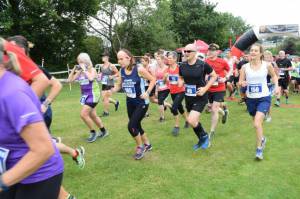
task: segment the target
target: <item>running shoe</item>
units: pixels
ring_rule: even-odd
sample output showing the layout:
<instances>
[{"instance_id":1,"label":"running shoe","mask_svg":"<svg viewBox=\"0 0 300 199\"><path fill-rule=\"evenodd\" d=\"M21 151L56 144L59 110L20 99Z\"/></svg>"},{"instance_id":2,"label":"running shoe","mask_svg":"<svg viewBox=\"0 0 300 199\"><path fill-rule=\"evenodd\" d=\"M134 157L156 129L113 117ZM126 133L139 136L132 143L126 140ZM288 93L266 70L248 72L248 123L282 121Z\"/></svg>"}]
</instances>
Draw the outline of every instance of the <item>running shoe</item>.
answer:
<instances>
[{"instance_id":1,"label":"running shoe","mask_svg":"<svg viewBox=\"0 0 300 199\"><path fill-rule=\"evenodd\" d=\"M117 100L115 104L115 111L118 111L119 105L120 104L118 100Z\"/></svg>"},{"instance_id":2,"label":"running shoe","mask_svg":"<svg viewBox=\"0 0 300 199\"><path fill-rule=\"evenodd\" d=\"M85 151L84 147L81 146L75 149L76 150L77 156L75 157L73 157L73 159L76 163L80 169L83 169L85 165L85 158L84 160Z\"/></svg>"},{"instance_id":3,"label":"running shoe","mask_svg":"<svg viewBox=\"0 0 300 199\"><path fill-rule=\"evenodd\" d=\"M228 118L229 111L227 110L229 109L225 109L224 111L224 115L222 117L222 124L225 124Z\"/></svg>"},{"instance_id":4,"label":"running shoe","mask_svg":"<svg viewBox=\"0 0 300 199\"><path fill-rule=\"evenodd\" d=\"M91 143L96 141L96 140L98 136L96 132L90 132L90 136L87 138L87 142Z\"/></svg>"},{"instance_id":5,"label":"running shoe","mask_svg":"<svg viewBox=\"0 0 300 199\"><path fill-rule=\"evenodd\" d=\"M101 116L101 117L105 117L109 116L109 113L107 112L103 112Z\"/></svg>"},{"instance_id":6,"label":"running shoe","mask_svg":"<svg viewBox=\"0 0 300 199\"><path fill-rule=\"evenodd\" d=\"M76 197L72 195L69 194L67 197L67 199L76 199Z\"/></svg>"},{"instance_id":7,"label":"running shoe","mask_svg":"<svg viewBox=\"0 0 300 199\"><path fill-rule=\"evenodd\" d=\"M263 149L257 148L256 151L256 159L259 160L263 160Z\"/></svg>"},{"instance_id":8,"label":"running shoe","mask_svg":"<svg viewBox=\"0 0 300 199\"><path fill-rule=\"evenodd\" d=\"M203 136L201 139L200 139L198 143L193 146L194 151L196 151L200 149L200 148L202 149L206 149L210 147L210 140L208 135Z\"/></svg>"},{"instance_id":9,"label":"running shoe","mask_svg":"<svg viewBox=\"0 0 300 199\"><path fill-rule=\"evenodd\" d=\"M108 136L109 134L110 133L106 130L103 132L99 132L98 138L99 137L100 138L104 138Z\"/></svg>"},{"instance_id":10,"label":"running shoe","mask_svg":"<svg viewBox=\"0 0 300 199\"><path fill-rule=\"evenodd\" d=\"M288 104L288 99L285 100L286 104Z\"/></svg>"},{"instance_id":11,"label":"running shoe","mask_svg":"<svg viewBox=\"0 0 300 199\"><path fill-rule=\"evenodd\" d=\"M267 123L268 121L268 123L271 122L272 119L270 115L267 115L265 119Z\"/></svg>"},{"instance_id":12,"label":"running shoe","mask_svg":"<svg viewBox=\"0 0 300 199\"><path fill-rule=\"evenodd\" d=\"M209 134L209 138L210 140L213 139L214 135L215 137L215 132L213 131L212 130Z\"/></svg>"},{"instance_id":13,"label":"running shoe","mask_svg":"<svg viewBox=\"0 0 300 199\"><path fill-rule=\"evenodd\" d=\"M147 152L152 150L152 145L150 144L144 144L144 152Z\"/></svg>"},{"instance_id":14,"label":"running shoe","mask_svg":"<svg viewBox=\"0 0 300 199\"><path fill-rule=\"evenodd\" d=\"M164 122L165 120L165 118L160 117L159 120L159 122Z\"/></svg>"},{"instance_id":15,"label":"running shoe","mask_svg":"<svg viewBox=\"0 0 300 199\"><path fill-rule=\"evenodd\" d=\"M278 107L280 107L280 101L278 100L276 100L274 105Z\"/></svg>"},{"instance_id":16,"label":"running shoe","mask_svg":"<svg viewBox=\"0 0 300 199\"><path fill-rule=\"evenodd\" d=\"M245 104L245 99L243 98L241 98L238 103L238 104L242 105Z\"/></svg>"},{"instance_id":17,"label":"running shoe","mask_svg":"<svg viewBox=\"0 0 300 199\"><path fill-rule=\"evenodd\" d=\"M139 146L137 147L136 148L136 153L134 154L134 158L135 160L139 160L143 158L144 156L144 147L140 146Z\"/></svg>"},{"instance_id":18,"label":"running shoe","mask_svg":"<svg viewBox=\"0 0 300 199\"><path fill-rule=\"evenodd\" d=\"M265 136L264 138L263 136L261 144L263 151L265 148L267 140Z\"/></svg>"},{"instance_id":19,"label":"running shoe","mask_svg":"<svg viewBox=\"0 0 300 199\"><path fill-rule=\"evenodd\" d=\"M185 120L184 128L189 128L189 123L186 121Z\"/></svg>"},{"instance_id":20,"label":"running shoe","mask_svg":"<svg viewBox=\"0 0 300 199\"><path fill-rule=\"evenodd\" d=\"M172 131L173 136L178 136L179 134L179 127L174 127Z\"/></svg>"}]
</instances>

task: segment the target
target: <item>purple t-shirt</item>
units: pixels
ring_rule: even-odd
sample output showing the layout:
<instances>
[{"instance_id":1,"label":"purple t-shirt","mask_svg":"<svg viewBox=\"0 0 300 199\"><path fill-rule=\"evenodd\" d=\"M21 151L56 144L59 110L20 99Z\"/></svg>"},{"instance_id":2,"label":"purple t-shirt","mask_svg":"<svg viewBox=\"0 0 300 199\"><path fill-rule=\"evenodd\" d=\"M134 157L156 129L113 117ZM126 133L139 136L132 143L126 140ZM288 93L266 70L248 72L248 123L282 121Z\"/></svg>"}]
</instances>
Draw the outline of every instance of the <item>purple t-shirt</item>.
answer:
<instances>
[{"instance_id":1,"label":"purple t-shirt","mask_svg":"<svg viewBox=\"0 0 300 199\"><path fill-rule=\"evenodd\" d=\"M7 170L11 168L28 152L29 148L20 135L22 128L30 124L43 121L43 118L40 111L40 103L37 97L28 85L21 78L10 72L5 72L3 76L0 79L0 148L8 149L9 153L7 158L6 165ZM42 181L50 178L63 172L63 161L59 152L53 143L55 150L55 154L34 173L20 182L23 184L28 184Z\"/></svg>"}]
</instances>

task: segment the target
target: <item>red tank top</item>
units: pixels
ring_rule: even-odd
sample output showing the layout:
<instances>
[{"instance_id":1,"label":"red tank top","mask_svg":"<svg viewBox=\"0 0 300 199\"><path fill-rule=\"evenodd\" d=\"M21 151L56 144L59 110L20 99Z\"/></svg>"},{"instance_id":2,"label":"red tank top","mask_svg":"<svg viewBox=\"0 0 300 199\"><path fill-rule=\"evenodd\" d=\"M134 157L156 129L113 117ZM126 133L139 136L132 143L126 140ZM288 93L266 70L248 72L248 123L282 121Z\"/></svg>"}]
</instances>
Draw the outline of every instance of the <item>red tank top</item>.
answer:
<instances>
[{"instance_id":1,"label":"red tank top","mask_svg":"<svg viewBox=\"0 0 300 199\"><path fill-rule=\"evenodd\" d=\"M180 93L185 91L185 90L184 86L180 87L178 86L179 74L179 68L177 65L174 71L170 66L168 69L168 80L170 92L172 94Z\"/></svg>"}]
</instances>

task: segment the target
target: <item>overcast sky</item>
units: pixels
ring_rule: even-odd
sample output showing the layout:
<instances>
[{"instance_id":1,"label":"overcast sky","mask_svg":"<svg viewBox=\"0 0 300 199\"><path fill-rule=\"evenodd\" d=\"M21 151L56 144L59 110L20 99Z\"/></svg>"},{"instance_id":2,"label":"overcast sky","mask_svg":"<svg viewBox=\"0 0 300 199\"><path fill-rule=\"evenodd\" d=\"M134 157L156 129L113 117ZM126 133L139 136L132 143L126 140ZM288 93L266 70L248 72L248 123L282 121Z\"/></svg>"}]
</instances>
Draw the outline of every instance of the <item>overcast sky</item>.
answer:
<instances>
[{"instance_id":1,"label":"overcast sky","mask_svg":"<svg viewBox=\"0 0 300 199\"><path fill-rule=\"evenodd\" d=\"M266 25L289 24L300 24L300 0L208 0L214 3L218 3L216 10L222 12L229 12L236 16L241 16L248 24L253 25Z\"/></svg>"}]
</instances>

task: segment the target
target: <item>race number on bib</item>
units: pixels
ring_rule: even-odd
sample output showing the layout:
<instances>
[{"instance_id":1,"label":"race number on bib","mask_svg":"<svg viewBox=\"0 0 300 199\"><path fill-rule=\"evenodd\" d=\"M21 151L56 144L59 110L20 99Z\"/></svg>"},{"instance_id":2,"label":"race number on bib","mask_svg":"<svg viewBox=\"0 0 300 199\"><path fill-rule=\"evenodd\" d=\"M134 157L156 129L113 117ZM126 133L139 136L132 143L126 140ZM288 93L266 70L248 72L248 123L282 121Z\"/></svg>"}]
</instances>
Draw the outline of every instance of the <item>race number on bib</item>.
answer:
<instances>
[{"instance_id":1,"label":"race number on bib","mask_svg":"<svg viewBox=\"0 0 300 199\"><path fill-rule=\"evenodd\" d=\"M81 105L85 105L85 103L88 97L88 95L83 95L80 100Z\"/></svg>"},{"instance_id":2,"label":"race number on bib","mask_svg":"<svg viewBox=\"0 0 300 199\"><path fill-rule=\"evenodd\" d=\"M174 85L177 85L178 83L179 76L177 75L169 75L169 79L168 77L170 84Z\"/></svg>"},{"instance_id":3,"label":"race number on bib","mask_svg":"<svg viewBox=\"0 0 300 199\"><path fill-rule=\"evenodd\" d=\"M9 152L9 150L4 148L0 147L0 174L3 174L6 170L6 162Z\"/></svg>"},{"instance_id":4,"label":"race number on bib","mask_svg":"<svg viewBox=\"0 0 300 199\"><path fill-rule=\"evenodd\" d=\"M285 76L285 74L283 70L281 69L279 69L279 75L281 76Z\"/></svg>"},{"instance_id":5,"label":"race number on bib","mask_svg":"<svg viewBox=\"0 0 300 199\"><path fill-rule=\"evenodd\" d=\"M101 82L103 85L107 85L108 83L109 76L107 75L103 75L101 81Z\"/></svg>"},{"instance_id":6,"label":"race number on bib","mask_svg":"<svg viewBox=\"0 0 300 199\"><path fill-rule=\"evenodd\" d=\"M262 91L262 84L250 84L249 86L248 84L248 89L249 93L261 93Z\"/></svg>"},{"instance_id":7,"label":"race number on bib","mask_svg":"<svg viewBox=\"0 0 300 199\"><path fill-rule=\"evenodd\" d=\"M191 85L185 84L185 95L188 96L197 96L196 92L197 93L196 85Z\"/></svg>"},{"instance_id":8,"label":"race number on bib","mask_svg":"<svg viewBox=\"0 0 300 199\"><path fill-rule=\"evenodd\" d=\"M136 98L136 94L135 87L133 86L129 86L127 87L123 87L125 94L126 92L127 97L132 98Z\"/></svg>"}]
</instances>

